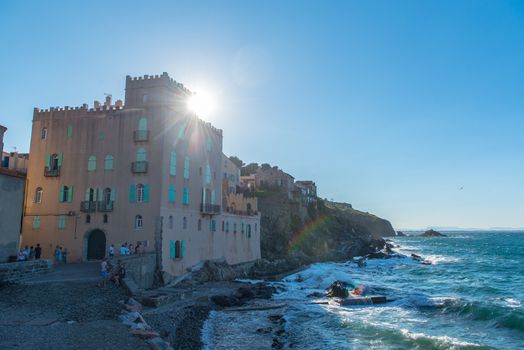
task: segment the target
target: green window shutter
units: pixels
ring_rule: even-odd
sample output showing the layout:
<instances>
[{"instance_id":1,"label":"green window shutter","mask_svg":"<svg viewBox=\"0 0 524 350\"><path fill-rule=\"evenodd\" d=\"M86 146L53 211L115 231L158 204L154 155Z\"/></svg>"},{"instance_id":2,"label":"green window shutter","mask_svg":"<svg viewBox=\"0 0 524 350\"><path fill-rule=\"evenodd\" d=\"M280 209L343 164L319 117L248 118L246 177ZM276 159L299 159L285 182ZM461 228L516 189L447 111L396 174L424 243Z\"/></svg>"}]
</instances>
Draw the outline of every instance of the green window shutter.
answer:
<instances>
[{"instance_id":1,"label":"green window shutter","mask_svg":"<svg viewBox=\"0 0 524 350\"><path fill-rule=\"evenodd\" d=\"M211 205L214 205L215 203L215 190L213 189L211 193Z\"/></svg>"},{"instance_id":2,"label":"green window shutter","mask_svg":"<svg viewBox=\"0 0 524 350\"><path fill-rule=\"evenodd\" d=\"M174 185L170 185L169 188L169 199L168 199L170 203L175 203L175 189Z\"/></svg>"},{"instance_id":3,"label":"green window shutter","mask_svg":"<svg viewBox=\"0 0 524 350\"><path fill-rule=\"evenodd\" d=\"M185 255L185 242L183 239L181 242L181 257L184 257Z\"/></svg>"},{"instance_id":4,"label":"green window shutter","mask_svg":"<svg viewBox=\"0 0 524 350\"><path fill-rule=\"evenodd\" d=\"M170 175L175 176L176 176L176 152L174 151L171 152L170 161Z\"/></svg>"},{"instance_id":5,"label":"green window shutter","mask_svg":"<svg viewBox=\"0 0 524 350\"><path fill-rule=\"evenodd\" d=\"M183 191L183 204L188 205L189 203L189 190L186 186Z\"/></svg>"},{"instance_id":6,"label":"green window shutter","mask_svg":"<svg viewBox=\"0 0 524 350\"><path fill-rule=\"evenodd\" d=\"M110 199L110 200L114 202L116 197L116 188L111 188Z\"/></svg>"},{"instance_id":7,"label":"green window shutter","mask_svg":"<svg viewBox=\"0 0 524 350\"><path fill-rule=\"evenodd\" d=\"M73 196L73 186L70 186L69 188L67 201L70 203L72 202Z\"/></svg>"},{"instance_id":8,"label":"green window shutter","mask_svg":"<svg viewBox=\"0 0 524 350\"><path fill-rule=\"evenodd\" d=\"M190 166L189 162L189 158L190 157L186 156L184 162L184 179L189 179L189 166Z\"/></svg>"},{"instance_id":9,"label":"green window shutter","mask_svg":"<svg viewBox=\"0 0 524 350\"><path fill-rule=\"evenodd\" d=\"M129 199L130 203L134 203L135 201L135 185L133 184L130 185Z\"/></svg>"},{"instance_id":10,"label":"green window shutter","mask_svg":"<svg viewBox=\"0 0 524 350\"><path fill-rule=\"evenodd\" d=\"M63 201L64 197L64 186L61 186L60 189L59 198L59 202L63 202L64 200Z\"/></svg>"},{"instance_id":11,"label":"green window shutter","mask_svg":"<svg viewBox=\"0 0 524 350\"><path fill-rule=\"evenodd\" d=\"M149 186L150 185L146 184L144 186L144 202L149 202Z\"/></svg>"},{"instance_id":12,"label":"green window shutter","mask_svg":"<svg viewBox=\"0 0 524 350\"><path fill-rule=\"evenodd\" d=\"M46 157L45 165L48 169L50 166L50 154L48 153L47 152Z\"/></svg>"},{"instance_id":13,"label":"green window shutter","mask_svg":"<svg viewBox=\"0 0 524 350\"><path fill-rule=\"evenodd\" d=\"M62 166L63 154L61 153L59 153L58 158L58 166L60 167Z\"/></svg>"},{"instance_id":14,"label":"green window shutter","mask_svg":"<svg viewBox=\"0 0 524 350\"><path fill-rule=\"evenodd\" d=\"M170 240L170 258L172 258L172 260L175 256L175 246L174 241Z\"/></svg>"},{"instance_id":15,"label":"green window shutter","mask_svg":"<svg viewBox=\"0 0 524 350\"><path fill-rule=\"evenodd\" d=\"M89 201L90 197L90 188L87 188L85 192L85 201Z\"/></svg>"},{"instance_id":16,"label":"green window shutter","mask_svg":"<svg viewBox=\"0 0 524 350\"><path fill-rule=\"evenodd\" d=\"M72 138L73 132L73 128L70 124L67 128L67 136L68 138Z\"/></svg>"}]
</instances>

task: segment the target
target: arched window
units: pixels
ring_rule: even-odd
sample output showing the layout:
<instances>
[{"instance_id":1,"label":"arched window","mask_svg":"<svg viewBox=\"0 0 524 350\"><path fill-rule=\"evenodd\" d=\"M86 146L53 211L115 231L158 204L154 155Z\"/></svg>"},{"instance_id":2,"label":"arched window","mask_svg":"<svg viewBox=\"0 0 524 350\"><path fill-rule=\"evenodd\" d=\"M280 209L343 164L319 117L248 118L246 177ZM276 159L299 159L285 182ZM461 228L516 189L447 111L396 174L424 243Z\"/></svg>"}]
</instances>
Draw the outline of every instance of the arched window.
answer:
<instances>
[{"instance_id":1,"label":"arched window","mask_svg":"<svg viewBox=\"0 0 524 350\"><path fill-rule=\"evenodd\" d=\"M180 258L181 256L181 242L177 240L175 243L175 258Z\"/></svg>"},{"instance_id":2,"label":"arched window","mask_svg":"<svg viewBox=\"0 0 524 350\"><path fill-rule=\"evenodd\" d=\"M86 223L90 223L91 222L91 218L90 214L87 214L85 220Z\"/></svg>"},{"instance_id":3,"label":"arched window","mask_svg":"<svg viewBox=\"0 0 524 350\"><path fill-rule=\"evenodd\" d=\"M136 187L136 201L139 202L143 202L144 200L144 185L142 184L137 184Z\"/></svg>"},{"instance_id":4,"label":"arched window","mask_svg":"<svg viewBox=\"0 0 524 350\"><path fill-rule=\"evenodd\" d=\"M60 165L60 158L58 154L52 154L50 157L50 170L58 170L58 169Z\"/></svg>"},{"instance_id":5,"label":"arched window","mask_svg":"<svg viewBox=\"0 0 524 350\"><path fill-rule=\"evenodd\" d=\"M111 155L106 155L104 161L104 170L113 170L113 156Z\"/></svg>"},{"instance_id":6,"label":"arched window","mask_svg":"<svg viewBox=\"0 0 524 350\"><path fill-rule=\"evenodd\" d=\"M43 129L42 127L41 133L41 137L42 139L46 139L47 138L47 134L48 130L45 126Z\"/></svg>"},{"instance_id":7,"label":"arched window","mask_svg":"<svg viewBox=\"0 0 524 350\"><path fill-rule=\"evenodd\" d=\"M103 200L105 203L105 204L109 206L111 204L112 196L112 192L111 188L105 188L104 191L103 196Z\"/></svg>"},{"instance_id":8,"label":"arched window","mask_svg":"<svg viewBox=\"0 0 524 350\"><path fill-rule=\"evenodd\" d=\"M221 229L223 233L225 229L225 223L226 222L222 221Z\"/></svg>"},{"instance_id":9,"label":"arched window","mask_svg":"<svg viewBox=\"0 0 524 350\"><path fill-rule=\"evenodd\" d=\"M210 166L208 163L206 166L205 174L205 178L206 184L210 184L211 182L211 171Z\"/></svg>"},{"instance_id":10,"label":"arched window","mask_svg":"<svg viewBox=\"0 0 524 350\"><path fill-rule=\"evenodd\" d=\"M200 219L198 219L198 231L201 231L202 225L202 220Z\"/></svg>"},{"instance_id":11,"label":"arched window","mask_svg":"<svg viewBox=\"0 0 524 350\"><path fill-rule=\"evenodd\" d=\"M144 116L143 118L140 118L138 122L138 130L141 131L146 131L148 130L147 125L147 120Z\"/></svg>"},{"instance_id":12,"label":"arched window","mask_svg":"<svg viewBox=\"0 0 524 350\"><path fill-rule=\"evenodd\" d=\"M184 160L184 179L189 179L189 168L190 164L189 163L189 158L187 155Z\"/></svg>"},{"instance_id":13,"label":"arched window","mask_svg":"<svg viewBox=\"0 0 524 350\"><path fill-rule=\"evenodd\" d=\"M250 238L251 236L251 224L248 224L247 227L247 237Z\"/></svg>"},{"instance_id":14,"label":"arched window","mask_svg":"<svg viewBox=\"0 0 524 350\"><path fill-rule=\"evenodd\" d=\"M230 232L229 231L229 222L226 222L226 233Z\"/></svg>"},{"instance_id":15,"label":"arched window","mask_svg":"<svg viewBox=\"0 0 524 350\"><path fill-rule=\"evenodd\" d=\"M103 216L103 223L108 223L108 216L109 215L105 214Z\"/></svg>"},{"instance_id":16,"label":"arched window","mask_svg":"<svg viewBox=\"0 0 524 350\"><path fill-rule=\"evenodd\" d=\"M85 199L87 201L92 202L96 200L95 191L93 188L88 188L87 190L86 188Z\"/></svg>"},{"instance_id":17,"label":"arched window","mask_svg":"<svg viewBox=\"0 0 524 350\"><path fill-rule=\"evenodd\" d=\"M135 229L142 229L143 227L143 219L141 215L136 215L135 218Z\"/></svg>"},{"instance_id":18,"label":"arched window","mask_svg":"<svg viewBox=\"0 0 524 350\"><path fill-rule=\"evenodd\" d=\"M170 155L170 175L175 176L176 174L176 152L174 151L172 151Z\"/></svg>"},{"instance_id":19,"label":"arched window","mask_svg":"<svg viewBox=\"0 0 524 350\"><path fill-rule=\"evenodd\" d=\"M168 221L168 225L169 229L173 229L174 223L173 217L174 216L170 215Z\"/></svg>"},{"instance_id":20,"label":"arched window","mask_svg":"<svg viewBox=\"0 0 524 350\"><path fill-rule=\"evenodd\" d=\"M92 155L93 156L89 156L88 161L88 171L95 171L96 169L96 157Z\"/></svg>"},{"instance_id":21,"label":"arched window","mask_svg":"<svg viewBox=\"0 0 524 350\"><path fill-rule=\"evenodd\" d=\"M141 148L138 149L136 153L136 161L146 161L147 159L147 154L145 149L141 147Z\"/></svg>"},{"instance_id":22,"label":"arched window","mask_svg":"<svg viewBox=\"0 0 524 350\"><path fill-rule=\"evenodd\" d=\"M70 190L69 186L63 186L62 189L61 198L61 202L68 202L69 194Z\"/></svg>"},{"instance_id":23,"label":"arched window","mask_svg":"<svg viewBox=\"0 0 524 350\"><path fill-rule=\"evenodd\" d=\"M41 187L37 187L35 191L35 195L34 200L35 203L40 203L42 202L43 194L43 189Z\"/></svg>"},{"instance_id":24,"label":"arched window","mask_svg":"<svg viewBox=\"0 0 524 350\"><path fill-rule=\"evenodd\" d=\"M183 217L183 229L187 229L187 218L185 217Z\"/></svg>"}]
</instances>

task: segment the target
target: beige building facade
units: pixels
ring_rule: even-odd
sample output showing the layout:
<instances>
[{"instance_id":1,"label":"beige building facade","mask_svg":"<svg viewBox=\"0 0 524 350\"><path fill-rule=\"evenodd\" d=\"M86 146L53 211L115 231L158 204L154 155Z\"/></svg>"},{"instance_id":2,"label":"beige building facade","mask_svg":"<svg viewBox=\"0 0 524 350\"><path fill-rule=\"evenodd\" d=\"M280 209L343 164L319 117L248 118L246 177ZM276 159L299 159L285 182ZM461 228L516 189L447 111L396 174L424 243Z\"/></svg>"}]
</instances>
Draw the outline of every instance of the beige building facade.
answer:
<instances>
[{"instance_id":1,"label":"beige building facade","mask_svg":"<svg viewBox=\"0 0 524 350\"><path fill-rule=\"evenodd\" d=\"M27 181L26 209L23 224L23 244L42 244L44 257L51 257L55 246L59 245L67 249L69 261L99 259L106 255L109 245L114 244L117 249L123 243L141 243L147 251L157 251L161 256L161 269L171 275L178 275L204 259L225 258L230 264L260 259L259 215L232 215L222 210L223 176L222 131L205 122L186 109L186 102L192 93L165 73L161 76L126 77L125 103L119 100L114 105L109 97L104 104L95 102L95 107L57 108L46 110L35 109ZM250 235L225 230L226 224L251 227Z\"/></svg>"}]
</instances>

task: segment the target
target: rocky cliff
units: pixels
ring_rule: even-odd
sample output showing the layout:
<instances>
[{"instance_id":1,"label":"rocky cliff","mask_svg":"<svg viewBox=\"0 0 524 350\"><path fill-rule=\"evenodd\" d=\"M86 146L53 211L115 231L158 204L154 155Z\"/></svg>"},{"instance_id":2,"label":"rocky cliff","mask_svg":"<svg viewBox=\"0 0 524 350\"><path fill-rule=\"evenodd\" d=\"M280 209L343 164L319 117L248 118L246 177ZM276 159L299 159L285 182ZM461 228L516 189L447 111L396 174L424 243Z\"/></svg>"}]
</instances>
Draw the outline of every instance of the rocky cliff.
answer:
<instances>
[{"instance_id":1,"label":"rocky cliff","mask_svg":"<svg viewBox=\"0 0 524 350\"><path fill-rule=\"evenodd\" d=\"M272 261L285 259L293 265L330 260L337 261L350 259L351 257L369 254L383 248L385 243L381 237L396 234L388 221L369 214L352 209L350 205L343 203L335 203L319 199L316 203L305 205L297 201L288 199L286 195L275 191L260 191L256 194L258 198L258 208L262 212L261 225L261 239L262 257Z\"/></svg>"}]
</instances>

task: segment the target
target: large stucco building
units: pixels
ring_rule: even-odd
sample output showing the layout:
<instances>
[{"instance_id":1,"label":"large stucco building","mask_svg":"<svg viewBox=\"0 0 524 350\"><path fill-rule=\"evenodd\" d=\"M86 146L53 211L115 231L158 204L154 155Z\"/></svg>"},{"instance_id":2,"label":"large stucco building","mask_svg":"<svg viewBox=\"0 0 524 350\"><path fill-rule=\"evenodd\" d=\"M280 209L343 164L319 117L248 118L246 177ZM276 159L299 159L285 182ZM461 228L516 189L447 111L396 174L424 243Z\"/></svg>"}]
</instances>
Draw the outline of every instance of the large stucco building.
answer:
<instances>
[{"instance_id":1,"label":"large stucco building","mask_svg":"<svg viewBox=\"0 0 524 350\"><path fill-rule=\"evenodd\" d=\"M26 211L23 222L23 244L42 244L44 256L50 257L56 244L68 249L68 260L73 261L102 258L111 244L118 248L124 242L135 244L139 241L149 251L156 251L160 256L161 270L171 275L179 275L202 260L224 258L231 264L260 259L260 216L256 208L256 202L250 204L251 211L229 212L222 204L227 203L228 181L224 174L231 174L230 169L226 170L222 148L222 131L205 122L187 110L187 100L193 93L164 73L160 76L126 77L125 102L118 100L114 105L109 96L103 105L95 101L94 109L87 106L56 108L45 110L35 109L34 113L27 181ZM238 201L247 206L247 202L241 197Z\"/></svg>"}]
</instances>

